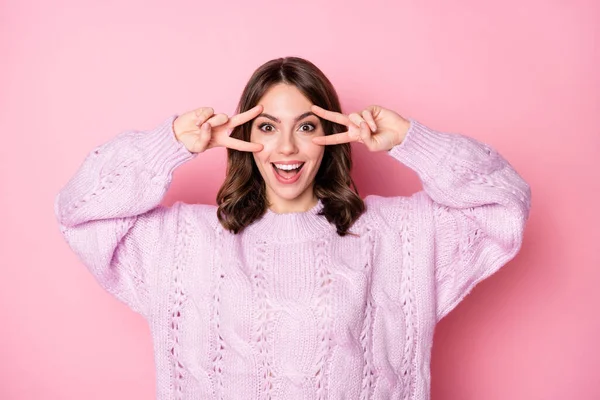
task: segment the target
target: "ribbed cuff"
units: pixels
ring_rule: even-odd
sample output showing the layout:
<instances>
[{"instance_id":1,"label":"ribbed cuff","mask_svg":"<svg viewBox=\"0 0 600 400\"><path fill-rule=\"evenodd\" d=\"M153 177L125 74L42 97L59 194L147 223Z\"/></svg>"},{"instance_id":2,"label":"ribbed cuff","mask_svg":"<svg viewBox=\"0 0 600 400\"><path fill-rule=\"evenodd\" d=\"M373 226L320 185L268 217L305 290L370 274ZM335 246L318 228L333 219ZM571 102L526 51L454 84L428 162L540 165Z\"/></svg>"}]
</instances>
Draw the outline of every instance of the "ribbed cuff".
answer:
<instances>
[{"instance_id":1,"label":"ribbed cuff","mask_svg":"<svg viewBox=\"0 0 600 400\"><path fill-rule=\"evenodd\" d=\"M418 173L420 175L423 173L431 177L434 172L443 162L446 157L452 152L452 148L456 143L451 134L435 131L427 127L415 120L410 119L410 125L406 135L403 141L388 151L390 155Z\"/></svg>"},{"instance_id":2,"label":"ribbed cuff","mask_svg":"<svg viewBox=\"0 0 600 400\"><path fill-rule=\"evenodd\" d=\"M173 130L173 122L179 115L172 115L155 128L144 133L141 137L141 141L140 146L145 150L149 169L160 175L167 176L180 165L196 157L199 153L193 153L188 150L182 142L178 141Z\"/></svg>"}]
</instances>

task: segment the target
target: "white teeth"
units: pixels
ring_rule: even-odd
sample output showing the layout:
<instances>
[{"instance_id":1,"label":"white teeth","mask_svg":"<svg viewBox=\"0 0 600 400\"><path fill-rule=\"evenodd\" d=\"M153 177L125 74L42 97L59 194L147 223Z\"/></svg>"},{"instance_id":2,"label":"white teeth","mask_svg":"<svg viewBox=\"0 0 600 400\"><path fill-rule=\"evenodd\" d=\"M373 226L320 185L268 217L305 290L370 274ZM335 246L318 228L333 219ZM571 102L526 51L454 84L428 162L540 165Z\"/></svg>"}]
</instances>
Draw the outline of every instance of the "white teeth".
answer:
<instances>
[{"instance_id":1,"label":"white teeth","mask_svg":"<svg viewBox=\"0 0 600 400\"><path fill-rule=\"evenodd\" d=\"M276 168L283 170L291 170L299 168L302 164L293 164L289 165L279 164L273 164L277 167Z\"/></svg>"}]
</instances>

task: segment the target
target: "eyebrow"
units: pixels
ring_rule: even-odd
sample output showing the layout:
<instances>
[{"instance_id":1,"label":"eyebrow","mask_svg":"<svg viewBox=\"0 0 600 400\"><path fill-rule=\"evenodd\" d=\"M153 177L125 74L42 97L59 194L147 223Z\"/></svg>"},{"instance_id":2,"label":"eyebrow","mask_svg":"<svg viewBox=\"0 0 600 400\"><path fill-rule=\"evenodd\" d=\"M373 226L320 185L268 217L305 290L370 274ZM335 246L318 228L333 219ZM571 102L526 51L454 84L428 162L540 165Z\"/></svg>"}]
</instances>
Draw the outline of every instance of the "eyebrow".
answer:
<instances>
[{"instance_id":1,"label":"eyebrow","mask_svg":"<svg viewBox=\"0 0 600 400\"><path fill-rule=\"evenodd\" d=\"M317 116L311 111L309 111L302 114L294 119L294 122L297 122L307 117L312 115ZM257 116L257 118L262 116L274 121L278 123L282 122L277 118L269 114L263 113L261 113L261 114Z\"/></svg>"}]
</instances>

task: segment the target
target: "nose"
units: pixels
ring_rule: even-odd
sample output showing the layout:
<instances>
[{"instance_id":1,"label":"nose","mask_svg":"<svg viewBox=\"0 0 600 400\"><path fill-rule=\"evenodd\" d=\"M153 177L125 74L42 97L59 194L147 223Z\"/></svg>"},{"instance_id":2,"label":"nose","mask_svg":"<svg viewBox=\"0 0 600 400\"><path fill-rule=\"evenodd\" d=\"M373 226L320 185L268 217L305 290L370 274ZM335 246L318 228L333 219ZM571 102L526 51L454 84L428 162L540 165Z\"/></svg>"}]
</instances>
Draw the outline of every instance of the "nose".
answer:
<instances>
[{"instance_id":1,"label":"nose","mask_svg":"<svg viewBox=\"0 0 600 400\"><path fill-rule=\"evenodd\" d=\"M294 135L291 133L282 133L278 142L278 152L283 155L289 155L294 154L298 152L298 148L295 139Z\"/></svg>"}]
</instances>

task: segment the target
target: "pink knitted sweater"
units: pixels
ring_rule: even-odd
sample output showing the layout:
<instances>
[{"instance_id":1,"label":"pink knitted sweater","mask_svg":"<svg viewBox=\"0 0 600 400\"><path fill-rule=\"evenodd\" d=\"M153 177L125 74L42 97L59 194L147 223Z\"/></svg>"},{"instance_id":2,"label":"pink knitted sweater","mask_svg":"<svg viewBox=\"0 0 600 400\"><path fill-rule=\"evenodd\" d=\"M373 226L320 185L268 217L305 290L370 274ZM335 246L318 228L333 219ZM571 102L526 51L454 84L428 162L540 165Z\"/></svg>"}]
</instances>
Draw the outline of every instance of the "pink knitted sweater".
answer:
<instances>
[{"instance_id":1,"label":"pink knitted sweater","mask_svg":"<svg viewBox=\"0 0 600 400\"><path fill-rule=\"evenodd\" d=\"M224 230L217 219L215 206L177 202L169 208L160 204L178 165L196 158L173 135L174 114L151 131L128 130L92 150L75 174L55 198L55 213L66 241L99 282L108 291L147 319L153 337L158 399L428 399L430 387L430 356L435 324L458 304L476 284L493 273L515 256L520 248L530 205L531 188L495 149L465 135L437 132L413 120L404 142L387 153L415 171L422 181L424 190L407 197L366 196L367 210L350 230L358 235L341 237L320 214L321 202L308 212L280 214L268 210L262 218L237 235Z\"/></svg>"}]
</instances>

